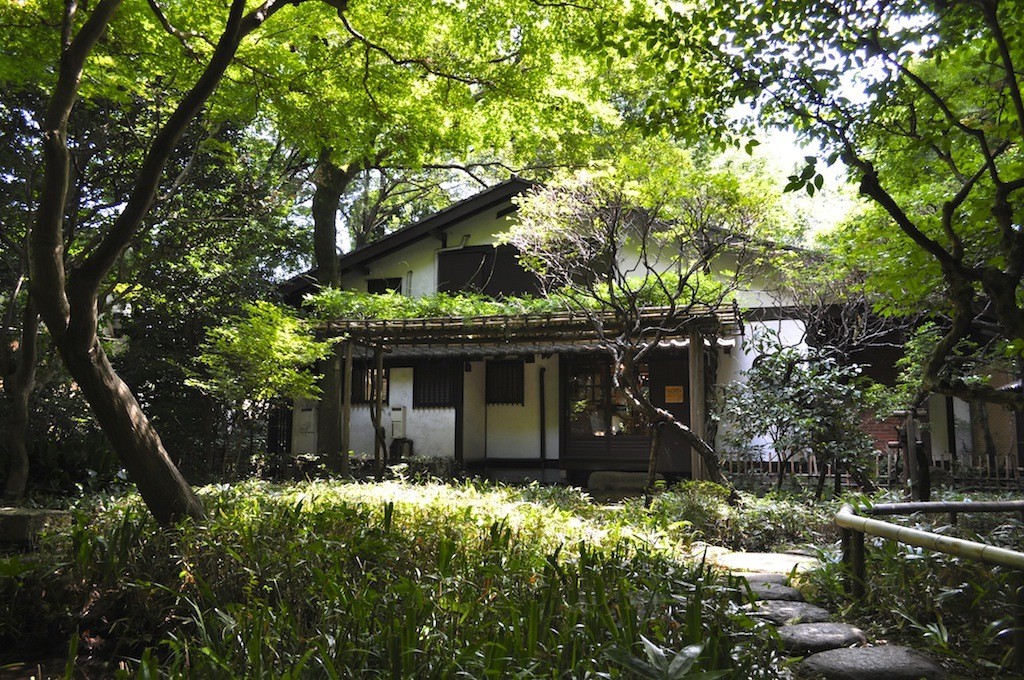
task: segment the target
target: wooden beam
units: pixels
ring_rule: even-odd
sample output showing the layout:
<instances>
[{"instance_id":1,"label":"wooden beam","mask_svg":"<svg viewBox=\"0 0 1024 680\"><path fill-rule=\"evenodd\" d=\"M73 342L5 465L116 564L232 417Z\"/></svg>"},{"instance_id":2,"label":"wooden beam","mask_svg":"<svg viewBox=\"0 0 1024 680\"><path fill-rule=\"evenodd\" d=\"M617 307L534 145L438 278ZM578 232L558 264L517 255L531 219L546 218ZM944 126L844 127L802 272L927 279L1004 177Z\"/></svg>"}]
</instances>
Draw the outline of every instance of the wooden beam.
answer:
<instances>
[{"instance_id":1,"label":"wooden beam","mask_svg":"<svg viewBox=\"0 0 1024 680\"><path fill-rule=\"evenodd\" d=\"M351 426L352 396L353 366L353 341L349 340L344 344L343 396L341 456L341 475L347 478L350 474Z\"/></svg>"},{"instance_id":2,"label":"wooden beam","mask_svg":"<svg viewBox=\"0 0 1024 680\"><path fill-rule=\"evenodd\" d=\"M374 347L375 359L374 390L374 418L375 438L374 453L377 478L382 478L383 470L383 456L385 444L382 421L383 403L383 346L379 343Z\"/></svg>"},{"instance_id":3,"label":"wooden beam","mask_svg":"<svg viewBox=\"0 0 1024 680\"><path fill-rule=\"evenodd\" d=\"M706 404L704 343L702 334L697 331L691 331L689 335L689 395L690 427L694 434L703 440L707 437L706 423L707 411ZM691 446L691 475L693 479L706 479L707 475L702 456Z\"/></svg>"}]
</instances>

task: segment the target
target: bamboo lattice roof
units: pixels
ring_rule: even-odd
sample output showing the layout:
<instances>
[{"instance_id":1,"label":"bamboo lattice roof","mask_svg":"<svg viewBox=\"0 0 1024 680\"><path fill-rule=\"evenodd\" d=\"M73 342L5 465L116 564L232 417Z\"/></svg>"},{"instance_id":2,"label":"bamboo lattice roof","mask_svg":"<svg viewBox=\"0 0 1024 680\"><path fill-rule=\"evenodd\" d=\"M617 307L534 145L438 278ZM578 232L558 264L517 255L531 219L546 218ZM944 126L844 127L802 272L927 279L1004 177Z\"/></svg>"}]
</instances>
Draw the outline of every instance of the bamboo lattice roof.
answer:
<instances>
[{"instance_id":1,"label":"bamboo lattice roof","mask_svg":"<svg viewBox=\"0 0 1024 680\"><path fill-rule=\"evenodd\" d=\"M603 335L595 328L595 321L603 326L605 337L612 337L624 331L624 324L611 312L587 313L567 311L518 315L397 319L338 319L328 322L322 330L326 337L347 337L364 346L383 345L396 355L419 356L453 356L471 354L491 354L590 351L598 347ZM644 329L643 336L653 338L655 328L661 329L660 340L663 347L680 347L684 344L677 341L695 331L706 337L718 337L738 332L741 325L739 309L734 305L716 308L694 307L672 313L669 308L650 308L642 312L635 327Z\"/></svg>"}]
</instances>

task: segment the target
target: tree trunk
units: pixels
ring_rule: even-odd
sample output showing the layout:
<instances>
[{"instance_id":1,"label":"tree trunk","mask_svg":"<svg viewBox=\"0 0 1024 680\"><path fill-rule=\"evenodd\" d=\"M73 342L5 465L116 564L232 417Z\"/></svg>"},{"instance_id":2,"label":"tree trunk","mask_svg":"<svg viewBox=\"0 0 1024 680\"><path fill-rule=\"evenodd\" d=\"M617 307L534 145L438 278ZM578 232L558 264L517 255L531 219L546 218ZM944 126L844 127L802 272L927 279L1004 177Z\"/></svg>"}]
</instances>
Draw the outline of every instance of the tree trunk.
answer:
<instances>
[{"instance_id":1,"label":"tree trunk","mask_svg":"<svg viewBox=\"0 0 1024 680\"><path fill-rule=\"evenodd\" d=\"M659 409L654 409L660 413L668 415L664 422L673 426L679 431L690 446L695 448L703 461L708 479L726 488L729 492L730 503L738 501L739 496L736 490L722 472L720 461L716 453L707 442L696 436L690 428L677 420L669 412Z\"/></svg>"},{"instance_id":2,"label":"tree trunk","mask_svg":"<svg viewBox=\"0 0 1024 680\"><path fill-rule=\"evenodd\" d=\"M930 500L930 462L925 454L923 444L918 447L918 436L919 426L916 420L916 406L912 406L908 411L905 429L905 473L911 490L911 500L917 502Z\"/></svg>"},{"instance_id":3,"label":"tree trunk","mask_svg":"<svg viewBox=\"0 0 1024 680\"><path fill-rule=\"evenodd\" d=\"M320 156L314 177L315 189L312 202L312 213L314 221L314 256L318 282L324 287L341 288L341 274L339 266L337 213L341 197L358 170L354 165L347 168L341 168L331 161L328 150L323 150ZM317 422L317 452L332 471L344 473L348 468L348 450L343 445L343 349L336 345L329 357L321 363L322 378L319 385L321 393Z\"/></svg>"},{"instance_id":4,"label":"tree trunk","mask_svg":"<svg viewBox=\"0 0 1024 680\"><path fill-rule=\"evenodd\" d=\"M157 521L166 527L184 516L203 521L206 517L200 501L169 457L157 433L127 386L114 371L96 336L90 348L61 346L62 354L68 369L89 403L97 420Z\"/></svg>"},{"instance_id":5,"label":"tree trunk","mask_svg":"<svg viewBox=\"0 0 1024 680\"><path fill-rule=\"evenodd\" d=\"M82 76L94 46L103 38L122 0L101 0L80 7L70 2L52 90L41 127L43 166L43 183L30 238L30 282L33 299L70 372L91 407L99 423L157 521L166 526L182 518L205 519L201 503L168 456L160 438L133 395L113 369L97 337L99 290L102 282L132 243L156 199L164 169L183 134L203 109L235 57L240 41L286 5L302 3L266 3L246 14L244 0L231 0L223 30L201 73L149 141L139 150L144 154L140 170L111 226L71 273L66 270L65 215L71 166L67 135L69 118L75 105ZM85 14L84 20L77 21L76 10Z\"/></svg>"},{"instance_id":6,"label":"tree trunk","mask_svg":"<svg viewBox=\"0 0 1024 680\"><path fill-rule=\"evenodd\" d=\"M785 464L788 460L788 457L784 457L780 452L776 452L776 454L779 464L778 476L776 482L776 489L781 490L784 482L785 474Z\"/></svg>"},{"instance_id":7,"label":"tree trunk","mask_svg":"<svg viewBox=\"0 0 1024 680\"><path fill-rule=\"evenodd\" d=\"M997 448L992 434L991 429L987 406L984 402L977 402L977 407L976 411L978 427L983 443L986 466L992 475L998 476Z\"/></svg>"},{"instance_id":8,"label":"tree trunk","mask_svg":"<svg viewBox=\"0 0 1024 680\"><path fill-rule=\"evenodd\" d=\"M29 295L23 315L20 353L15 370L4 380L4 389L11 407L6 439L10 456L7 479L5 483L3 498L8 502L19 500L24 497L29 473L29 461L27 449L29 409L30 398L35 384L39 320L34 303Z\"/></svg>"},{"instance_id":9,"label":"tree trunk","mask_svg":"<svg viewBox=\"0 0 1024 680\"><path fill-rule=\"evenodd\" d=\"M814 496L815 501L821 500L825 483L827 476L827 465L822 464L819 469L817 479Z\"/></svg>"},{"instance_id":10,"label":"tree trunk","mask_svg":"<svg viewBox=\"0 0 1024 680\"><path fill-rule=\"evenodd\" d=\"M351 433L352 392L353 368L353 344L350 340L344 343L344 367L342 391L343 398L342 415L341 459L340 472L343 477L349 477L351 473L350 465Z\"/></svg>"},{"instance_id":11,"label":"tree trunk","mask_svg":"<svg viewBox=\"0 0 1024 680\"><path fill-rule=\"evenodd\" d=\"M658 456L661 448L661 429L663 425L660 423L656 423L650 428L651 432L648 467L647 489L650 493L654 492L658 470L657 469Z\"/></svg>"}]
</instances>

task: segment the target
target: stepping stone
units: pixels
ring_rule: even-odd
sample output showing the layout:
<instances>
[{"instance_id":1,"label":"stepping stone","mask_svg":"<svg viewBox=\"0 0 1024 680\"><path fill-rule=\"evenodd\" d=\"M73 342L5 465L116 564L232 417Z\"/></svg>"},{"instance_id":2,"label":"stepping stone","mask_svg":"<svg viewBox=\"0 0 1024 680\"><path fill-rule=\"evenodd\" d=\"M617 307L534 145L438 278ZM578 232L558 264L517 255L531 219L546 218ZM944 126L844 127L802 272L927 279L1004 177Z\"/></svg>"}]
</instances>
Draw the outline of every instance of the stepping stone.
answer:
<instances>
[{"instance_id":1,"label":"stepping stone","mask_svg":"<svg viewBox=\"0 0 1024 680\"><path fill-rule=\"evenodd\" d=\"M71 516L69 512L64 511L15 507L2 507L0 511L0 545L7 544L22 546L29 546L35 544L39 534L47 528L69 524Z\"/></svg>"},{"instance_id":2,"label":"stepping stone","mask_svg":"<svg viewBox=\"0 0 1024 680\"><path fill-rule=\"evenodd\" d=\"M768 582L755 583L750 583L750 589L756 599L763 600L779 600L795 602L804 602L805 599L800 591L794 588L784 585Z\"/></svg>"},{"instance_id":3,"label":"stepping stone","mask_svg":"<svg viewBox=\"0 0 1024 680\"><path fill-rule=\"evenodd\" d=\"M825 622L830 620L831 616L828 611L820 607L804 602L794 602L778 600L764 600L756 603L751 610L751 614L765 619L777 625L783 625L801 623Z\"/></svg>"},{"instance_id":4,"label":"stepping stone","mask_svg":"<svg viewBox=\"0 0 1024 680\"><path fill-rule=\"evenodd\" d=\"M784 649L791 654L798 655L807 655L834 649L866 644L867 640L866 636L862 630L846 623L820 622L818 623L802 623L783 626L776 630L780 638Z\"/></svg>"},{"instance_id":5,"label":"stepping stone","mask_svg":"<svg viewBox=\"0 0 1024 680\"><path fill-rule=\"evenodd\" d=\"M730 552L722 555L709 555L708 559L723 569L730 571L751 572L790 573L795 567L797 571L803 571L819 564L819 560L811 556L777 553L762 553Z\"/></svg>"},{"instance_id":6,"label":"stepping stone","mask_svg":"<svg viewBox=\"0 0 1024 680\"><path fill-rule=\"evenodd\" d=\"M949 676L938 663L923 653L903 647L885 645L883 646L836 649L813 654L796 666L795 677L804 680L945 680Z\"/></svg>"},{"instance_id":7,"label":"stepping stone","mask_svg":"<svg viewBox=\"0 0 1024 680\"><path fill-rule=\"evenodd\" d=\"M752 585L756 583L771 583L781 585L787 585L789 580L788 576L783 574L769 573L751 573L745 574L741 573L735 575L744 578Z\"/></svg>"}]
</instances>

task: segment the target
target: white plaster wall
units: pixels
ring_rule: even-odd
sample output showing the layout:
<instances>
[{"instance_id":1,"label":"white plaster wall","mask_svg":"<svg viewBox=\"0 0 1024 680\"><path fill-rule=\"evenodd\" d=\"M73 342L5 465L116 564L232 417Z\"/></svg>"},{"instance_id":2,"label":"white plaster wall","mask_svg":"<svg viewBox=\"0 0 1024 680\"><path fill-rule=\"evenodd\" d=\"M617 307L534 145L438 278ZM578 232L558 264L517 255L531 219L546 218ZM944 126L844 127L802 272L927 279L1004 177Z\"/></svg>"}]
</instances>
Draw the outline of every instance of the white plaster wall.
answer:
<instances>
[{"instance_id":1,"label":"white plaster wall","mask_svg":"<svg viewBox=\"0 0 1024 680\"><path fill-rule=\"evenodd\" d=\"M807 345L803 342L804 332L804 325L800 321L788 319L783 320L746 322L744 329L744 336L736 338L736 347L731 348L728 355L723 354L720 359L718 375L718 383L722 384L741 379L741 373L749 369L757 355L749 345L750 340L759 333L768 330L776 332L785 344L803 348Z\"/></svg>"},{"instance_id":2,"label":"white plaster wall","mask_svg":"<svg viewBox=\"0 0 1024 680\"><path fill-rule=\"evenodd\" d=\"M292 454L315 453L317 442L316 420L317 416L317 403L310 400L296 400L293 409L293 423L291 445Z\"/></svg>"},{"instance_id":3,"label":"white plaster wall","mask_svg":"<svg viewBox=\"0 0 1024 680\"><path fill-rule=\"evenodd\" d=\"M762 265L757 267L749 266L744 271L746 279L743 283L743 287L732 292L730 299L734 297L740 309L781 307L794 304L793 296L780 292L777 281L778 275L774 269ZM714 258L711 263L711 276L718 280L730 283L737 264L737 257L728 253ZM643 276L646 267L641 264L640 252L633 246L622 251L619 267L637 277ZM678 260L676 254L667 250L661 253L647 255L653 269L667 271L676 267Z\"/></svg>"},{"instance_id":4,"label":"white plaster wall","mask_svg":"<svg viewBox=\"0 0 1024 680\"><path fill-rule=\"evenodd\" d=\"M558 459L558 361L555 355L545 359L537 355L534 362L525 364L524 387L524 405L486 405L486 458L540 459L541 450L540 439L540 369L545 367L545 443L547 460ZM467 418L467 427L471 426Z\"/></svg>"},{"instance_id":5,"label":"white plaster wall","mask_svg":"<svg viewBox=\"0 0 1024 680\"><path fill-rule=\"evenodd\" d=\"M970 464L972 457L974 445L973 442L973 432L970 424L971 420L970 415L970 406L968 402L954 397L953 403L954 407L954 421L956 425L956 449L958 456L958 460L965 464Z\"/></svg>"},{"instance_id":6,"label":"white plaster wall","mask_svg":"<svg viewBox=\"0 0 1024 680\"><path fill-rule=\"evenodd\" d=\"M737 345L726 354L723 350L720 356L717 384L722 385L743 379L742 373L751 368L755 359L758 355L749 345L750 338L767 329L776 332L785 344L800 347L806 346L803 341L804 333L803 322L787 319L773 321L748 322L745 326L745 338L737 338ZM764 438L758 438L751 443L756 446L767 447L770 442ZM727 428L723 427L719 429L717 441L720 447L723 435L727 432ZM762 456L766 459L771 458L771 452L764 447Z\"/></svg>"},{"instance_id":7,"label":"white plaster wall","mask_svg":"<svg viewBox=\"0 0 1024 680\"><path fill-rule=\"evenodd\" d=\"M372 404L353 404L351 414L350 437L350 450L355 456L368 457L372 458L374 454L374 441L372 417ZM390 411L386 402L382 414L382 424L387 435L388 446L390 446Z\"/></svg>"},{"instance_id":8,"label":"white plaster wall","mask_svg":"<svg viewBox=\"0 0 1024 680\"><path fill-rule=\"evenodd\" d=\"M546 460L557 460L560 456L560 411L559 400L561 379L559 368L559 358L556 354L546 358L538 356L536 366L546 368L545 378L546 431Z\"/></svg>"},{"instance_id":9,"label":"white plaster wall","mask_svg":"<svg viewBox=\"0 0 1024 680\"><path fill-rule=\"evenodd\" d=\"M414 454L418 456L437 457L454 457L454 408L413 408L413 369L409 367L395 367L390 370L390 407L406 407L406 437L412 440ZM389 426L388 431L389 447L391 439Z\"/></svg>"},{"instance_id":10,"label":"white plaster wall","mask_svg":"<svg viewBox=\"0 0 1024 680\"><path fill-rule=\"evenodd\" d=\"M437 253L443 249L440 238L428 237L409 245L397 252L380 258L370 264L369 271L348 272L342 278L342 286L349 289L365 291L367 278L403 278L403 294L418 298L435 293L437 289ZM450 227L446 232L447 251L463 246L477 246L495 243L497 234L509 228L511 216L497 217L497 213L510 206L511 202L488 209L482 213Z\"/></svg>"}]
</instances>

